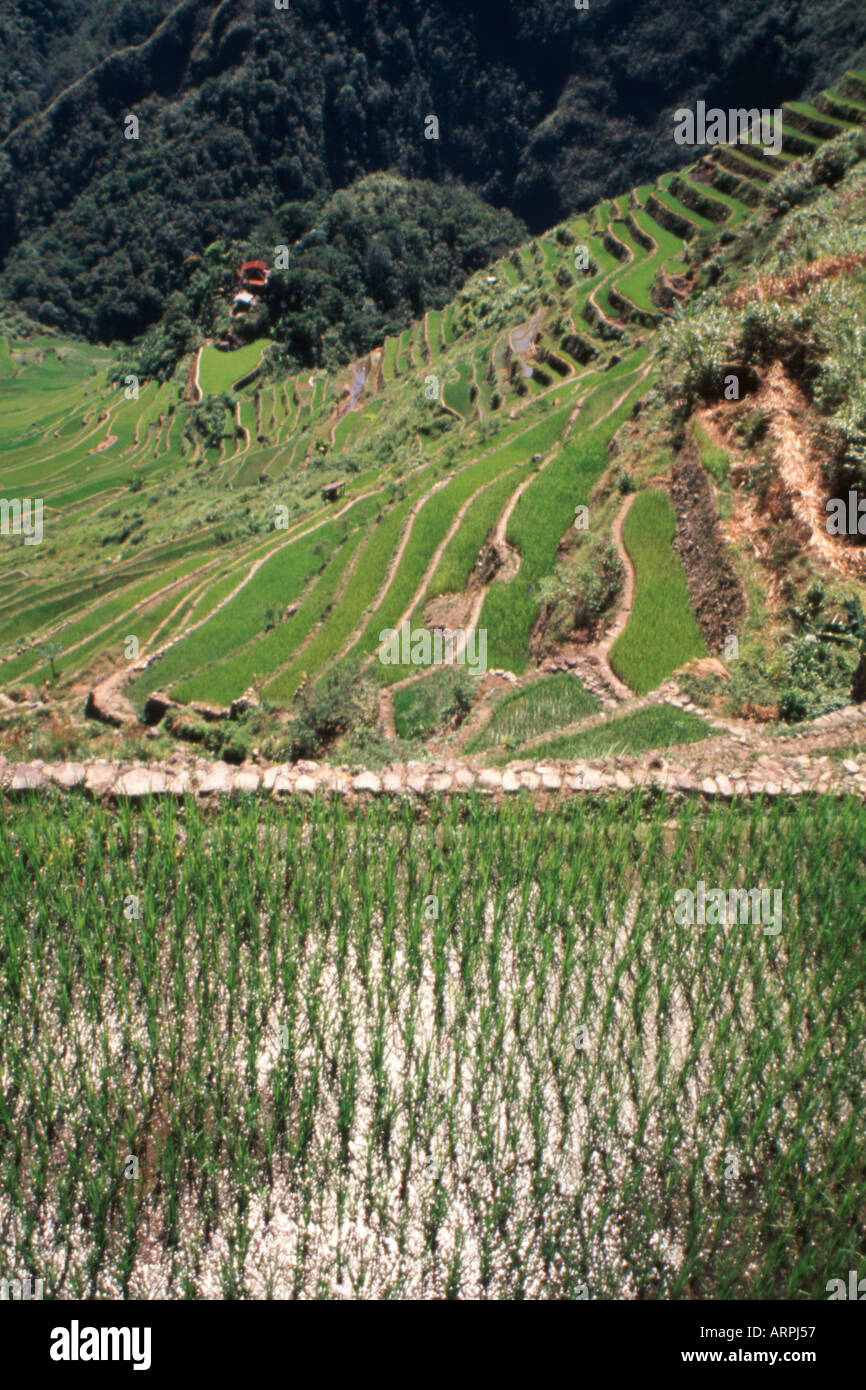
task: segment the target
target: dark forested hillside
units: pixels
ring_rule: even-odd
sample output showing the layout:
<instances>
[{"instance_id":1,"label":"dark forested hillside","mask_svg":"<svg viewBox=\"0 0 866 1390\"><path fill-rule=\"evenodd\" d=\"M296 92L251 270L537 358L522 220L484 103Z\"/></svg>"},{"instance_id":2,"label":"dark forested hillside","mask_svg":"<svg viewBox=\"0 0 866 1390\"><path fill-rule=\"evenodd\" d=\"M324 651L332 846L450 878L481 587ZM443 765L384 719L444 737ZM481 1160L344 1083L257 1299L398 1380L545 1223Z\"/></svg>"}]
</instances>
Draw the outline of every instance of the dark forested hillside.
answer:
<instances>
[{"instance_id":1,"label":"dark forested hillside","mask_svg":"<svg viewBox=\"0 0 866 1390\"><path fill-rule=\"evenodd\" d=\"M866 39L866 9L859 0L733 0L718 12L681 0L651 6L636 0L594 0L582 11L568 1L467 5L463 0L290 0L285 10L268 0L4 0L0 21L0 254L3 292L40 320L95 336L132 337L162 314L168 295L182 283L182 259L217 239L241 239L289 203L309 203L375 170L463 184L538 230L572 210L674 163L670 113L675 104L696 100L773 105L833 76ZM138 139L124 139L124 119L138 117Z\"/></svg>"},{"instance_id":2,"label":"dark forested hillside","mask_svg":"<svg viewBox=\"0 0 866 1390\"><path fill-rule=\"evenodd\" d=\"M260 222L248 239L228 245L221 239L183 261L185 277L181 288L170 296L163 317L133 350L125 365L145 376L165 378L202 335L239 341L268 336L280 344L284 363L332 368L357 357L424 314L425 309L444 305L468 276L525 238L525 228L505 210L495 210L467 189L380 173L368 176L326 198L284 204L277 214ZM237 267L247 257L266 255L269 260L281 242L291 258L287 268L273 270L257 304L241 318L230 317L230 304L237 287ZM127 326L119 318L127 301L123 281L102 287L97 309L97 327L104 338Z\"/></svg>"}]
</instances>

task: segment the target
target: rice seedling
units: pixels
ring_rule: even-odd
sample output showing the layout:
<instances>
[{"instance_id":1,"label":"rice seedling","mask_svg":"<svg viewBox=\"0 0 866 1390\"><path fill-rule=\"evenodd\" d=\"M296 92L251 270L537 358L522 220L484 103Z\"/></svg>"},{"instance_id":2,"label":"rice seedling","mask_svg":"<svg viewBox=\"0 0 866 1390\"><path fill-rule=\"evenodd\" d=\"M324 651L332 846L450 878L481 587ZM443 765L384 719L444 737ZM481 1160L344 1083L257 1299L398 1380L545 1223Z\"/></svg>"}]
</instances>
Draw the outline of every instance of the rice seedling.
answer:
<instances>
[{"instance_id":1,"label":"rice seedling","mask_svg":"<svg viewBox=\"0 0 866 1390\"><path fill-rule=\"evenodd\" d=\"M624 528L624 541L635 567L635 595L633 609L626 626L611 649L611 664L618 675L640 695L656 688L662 679L692 658L706 655L705 643L691 607L683 564L672 548L676 524L675 514L666 493L656 488L638 494L627 516Z\"/></svg>"},{"instance_id":2,"label":"rice seedling","mask_svg":"<svg viewBox=\"0 0 866 1390\"><path fill-rule=\"evenodd\" d=\"M498 747L513 749L535 736L574 722L597 711L600 703L591 695L576 677L562 672L532 682L527 687L509 692L498 701L488 722L468 744L466 751L472 753Z\"/></svg>"},{"instance_id":3,"label":"rice seedling","mask_svg":"<svg viewBox=\"0 0 866 1390\"><path fill-rule=\"evenodd\" d=\"M234 801L208 812L191 801L105 808L80 799L4 804L0 816L0 1248L4 1266L36 1269L52 1296L529 1296L533 1297L816 1297L861 1244L864 1183L860 1149L864 1094L866 814L853 799L699 806L634 795L540 810L521 798L501 809L471 797L432 804L425 819L401 802L375 802L359 816L343 803ZM781 931L769 936L759 924L689 925L676 917L678 894L703 879L708 886L784 888Z\"/></svg>"},{"instance_id":4,"label":"rice seedling","mask_svg":"<svg viewBox=\"0 0 866 1390\"><path fill-rule=\"evenodd\" d=\"M586 759L639 753L647 749L665 749L672 746L700 741L710 736L712 729L701 716L661 703L615 717L589 728L553 736L547 741L532 744L531 755L539 759ZM502 761L515 756L515 747L509 742L507 752L495 760ZM518 757L521 750L517 744L516 751ZM524 737L533 737L529 731ZM556 720L561 725L566 720Z\"/></svg>"}]
</instances>

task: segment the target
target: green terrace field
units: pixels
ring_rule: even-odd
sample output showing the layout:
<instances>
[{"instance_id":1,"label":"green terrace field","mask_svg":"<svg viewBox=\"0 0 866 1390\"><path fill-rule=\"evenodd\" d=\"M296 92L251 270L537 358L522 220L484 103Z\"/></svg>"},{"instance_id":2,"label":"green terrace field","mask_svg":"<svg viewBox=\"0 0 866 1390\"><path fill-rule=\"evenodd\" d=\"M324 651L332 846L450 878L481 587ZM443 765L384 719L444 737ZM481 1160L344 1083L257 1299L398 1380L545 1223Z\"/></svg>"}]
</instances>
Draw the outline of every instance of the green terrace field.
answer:
<instances>
[{"instance_id":1,"label":"green terrace field","mask_svg":"<svg viewBox=\"0 0 866 1390\"><path fill-rule=\"evenodd\" d=\"M262 352L268 345L267 340L258 340L235 351L222 351L210 345L202 349L199 367L199 384L203 395L215 395L230 391L233 384L244 377L258 365Z\"/></svg>"},{"instance_id":2,"label":"green terrace field","mask_svg":"<svg viewBox=\"0 0 866 1390\"><path fill-rule=\"evenodd\" d=\"M267 705L288 708L299 687L357 658L383 684L416 672L378 662L379 633L408 619L419 626L431 600L469 593L479 556L498 530L514 563L471 593L488 641L488 664L520 674L532 665L531 640L539 614L538 582L553 572L561 539L609 465L609 442L656 380L652 327L668 312L659 281L687 270L691 243L716 237L752 216L751 206L731 192L730 150L719 148L690 167L569 220L470 278L452 300L344 371L278 375L262 339L230 352L205 344L198 362L199 399L186 389L190 359L170 382L145 381L131 391L108 351L47 335L0 339L0 492L9 503L38 498L44 503L43 539L32 546L14 532L0 537L0 688L27 693L52 676L47 643L53 647L57 698L81 699L89 684L129 663L128 639L135 638L147 669L132 671L127 694L140 712L153 690L224 707L253 685ZM702 647L671 541L667 499L641 494L627 519L626 542L639 572L635 611L612 653L616 672L635 691L646 690ZM810 124L807 136L820 142L834 125L796 107L790 116ZM833 97L854 113L862 91L854 81ZM591 268L577 269L576 246L587 245ZM322 489L335 482L339 496L328 502Z\"/></svg>"},{"instance_id":3,"label":"green terrace field","mask_svg":"<svg viewBox=\"0 0 866 1390\"><path fill-rule=\"evenodd\" d=\"M655 489L638 494L626 517L623 540L635 567L635 598L628 623L611 650L611 663L618 676L640 695L652 690L672 671L692 658L706 655L706 648L689 601L685 574L681 561L672 548L676 519L666 492Z\"/></svg>"},{"instance_id":4,"label":"green terrace field","mask_svg":"<svg viewBox=\"0 0 866 1390\"><path fill-rule=\"evenodd\" d=\"M574 676L558 673L534 682L501 698L496 704L491 718L466 747L466 752L474 753L502 747L510 751L520 747L527 739L547 730L560 728L598 711L599 703Z\"/></svg>"},{"instance_id":5,"label":"green terrace field","mask_svg":"<svg viewBox=\"0 0 866 1390\"><path fill-rule=\"evenodd\" d=\"M0 803L0 1063L5 1078L0 1149L6 1267L38 1270L47 1298L346 1297L824 1300L827 1281L858 1261L865 1191L862 1157L866 813L855 798L717 803L710 809L633 795L539 810L526 799L498 807L470 796L432 804L424 818L385 798L355 816L341 802L242 800L206 810L191 800L106 809L81 798ZM728 891L763 884L768 911L715 926L691 923L678 905L700 880Z\"/></svg>"},{"instance_id":6,"label":"green terrace field","mask_svg":"<svg viewBox=\"0 0 866 1390\"><path fill-rule=\"evenodd\" d=\"M586 759L639 753L649 749L667 749L673 746L698 742L709 736L710 729L704 720L689 712L661 704L616 716L588 728L532 744L532 755L542 759ZM524 750L518 748L512 756L522 756Z\"/></svg>"}]
</instances>

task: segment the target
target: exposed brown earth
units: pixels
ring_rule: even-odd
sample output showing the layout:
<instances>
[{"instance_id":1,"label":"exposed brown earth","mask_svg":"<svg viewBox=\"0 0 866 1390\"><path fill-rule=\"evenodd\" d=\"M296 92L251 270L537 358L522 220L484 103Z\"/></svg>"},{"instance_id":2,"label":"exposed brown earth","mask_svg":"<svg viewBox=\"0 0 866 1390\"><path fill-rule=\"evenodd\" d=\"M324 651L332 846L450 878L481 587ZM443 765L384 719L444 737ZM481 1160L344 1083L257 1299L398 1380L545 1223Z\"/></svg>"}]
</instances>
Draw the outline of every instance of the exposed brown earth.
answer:
<instances>
[{"instance_id":1,"label":"exposed brown earth","mask_svg":"<svg viewBox=\"0 0 866 1390\"><path fill-rule=\"evenodd\" d=\"M780 574L793 555L811 555L820 565L844 578L866 580L866 549L828 532L826 504L829 493L818 445L817 423L805 394L786 371L784 364L778 361L756 372L757 387L744 401L720 403L700 413L700 422L714 440L733 452L732 473L735 489L734 513L725 530L739 544L749 545L764 569L767 595L774 609L783 607ZM764 423L764 437L754 449L745 447L735 428L749 415L760 415ZM769 470L764 486L757 490L749 486L750 479L762 470Z\"/></svg>"},{"instance_id":2,"label":"exposed brown earth","mask_svg":"<svg viewBox=\"0 0 866 1390\"><path fill-rule=\"evenodd\" d=\"M679 453L670 478L670 495L677 519L674 548L683 560L691 604L709 650L716 651L721 648L727 635L737 632L746 608L746 599L733 566L725 550L710 482L701 462L697 443L691 438Z\"/></svg>"},{"instance_id":3,"label":"exposed brown earth","mask_svg":"<svg viewBox=\"0 0 866 1390\"><path fill-rule=\"evenodd\" d=\"M729 297L727 302L735 308L756 300L775 299L796 299L815 284L823 280L849 274L866 263L866 255L847 254L821 258L808 264L803 264L787 274L762 276L750 284L739 286Z\"/></svg>"},{"instance_id":4,"label":"exposed brown earth","mask_svg":"<svg viewBox=\"0 0 866 1390\"><path fill-rule=\"evenodd\" d=\"M842 538L830 535L827 529L826 497L827 489L819 459L810 448L809 405L803 393L786 373L782 364L777 362L769 367L764 377L756 402L768 418L768 432L781 479L790 498L794 516L808 532L808 543L822 562L838 573L851 577L866 578L866 551L852 546Z\"/></svg>"},{"instance_id":5,"label":"exposed brown earth","mask_svg":"<svg viewBox=\"0 0 866 1390\"><path fill-rule=\"evenodd\" d=\"M587 654L593 657L601 667L604 679L619 699L628 698L632 693L630 689L615 673L610 665L609 656L614 643L628 622L633 607L635 588L635 569L624 542L623 534L625 521L636 494L628 494L623 500L614 518L611 529L612 539L623 567L624 579L616 611L606 630L596 643L591 645Z\"/></svg>"}]
</instances>

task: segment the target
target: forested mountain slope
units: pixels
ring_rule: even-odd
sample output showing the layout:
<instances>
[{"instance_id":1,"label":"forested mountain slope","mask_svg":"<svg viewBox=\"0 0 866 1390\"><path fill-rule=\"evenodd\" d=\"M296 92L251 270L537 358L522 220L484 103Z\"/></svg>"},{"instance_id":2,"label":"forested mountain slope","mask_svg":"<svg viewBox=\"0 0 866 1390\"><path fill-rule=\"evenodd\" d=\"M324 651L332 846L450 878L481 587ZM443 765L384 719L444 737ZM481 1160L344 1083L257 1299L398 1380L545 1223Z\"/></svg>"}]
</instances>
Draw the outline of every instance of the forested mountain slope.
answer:
<instances>
[{"instance_id":1,"label":"forested mountain slope","mask_svg":"<svg viewBox=\"0 0 866 1390\"><path fill-rule=\"evenodd\" d=\"M691 101L770 106L830 79L866 39L866 12L857 0L823 3L733 0L709 27L701 9L684 0L659 6L598 0L581 12L568 3L467 5L455 0L373 0L292 0L289 10L276 10L271 0L87 0L8 0L0 19L0 289L44 322L94 337L133 336L161 316L169 295L182 281L182 259L218 238L245 238L273 215L287 224L311 223L311 204L368 172L385 168L412 178L461 181L496 206L507 207L536 231L674 163L681 153L671 139L671 110ZM140 118L140 139L123 139L123 120L132 111ZM425 120L432 113L439 120L439 139L425 138Z\"/></svg>"}]
</instances>

